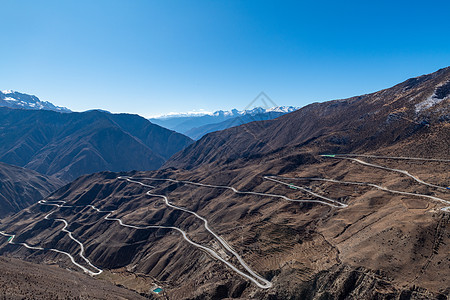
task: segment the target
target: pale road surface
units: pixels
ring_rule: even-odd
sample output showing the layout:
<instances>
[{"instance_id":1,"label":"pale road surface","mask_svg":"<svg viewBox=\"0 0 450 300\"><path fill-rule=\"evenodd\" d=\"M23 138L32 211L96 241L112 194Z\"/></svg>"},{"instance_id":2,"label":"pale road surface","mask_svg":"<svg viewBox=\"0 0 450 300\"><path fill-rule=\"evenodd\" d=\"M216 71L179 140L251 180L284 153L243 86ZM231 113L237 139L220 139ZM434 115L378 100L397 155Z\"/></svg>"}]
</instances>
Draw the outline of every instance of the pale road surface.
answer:
<instances>
[{"instance_id":1,"label":"pale road surface","mask_svg":"<svg viewBox=\"0 0 450 300\"><path fill-rule=\"evenodd\" d=\"M196 243L189 239L186 232L177 227L156 225L138 226L123 223L122 219L110 217L115 211L103 211L92 205L80 206L68 206L63 200L50 202L43 200L37 202L42 205L51 205L60 208L88 207L99 213L106 213L104 220L118 222L120 226L139 230L146 229L166 229L175 230L181 233L182 237L190 244L208 253L216 259L222 262L238 274L251 281L261 288L265 289L270 288L272 284L252 270L232 247L222 238L211 230L206 219L196 213L185 208L176 206L169 202L168 198L163 195L153 194L149 190L146 194L150 196L159 197L163 198L167 206L193 215L197 218L203 221L205 229L213 235L215 239L237 259L241 265L249 274L244 273L211 249L202 245ZM370 183L337 181L339 180L316 178L290 178L274 176L263 176L264 179L268 180L301 190L323 200L297 199L292 199L282 195L254 192L238 191L234 187L226 186L210 185L187 181L180 181L172 179L150 178L138 178L120 177L117 179L122 179L150 188L154 187L138 181L139 179L159 181L168 181L206 187L228 189L238 194L247 194L280 198L287 201L298 202L309 202L318 203L336 208L344 208L349 205L327 197L315 193L303 187L284 182L278 179L292 180L295 179L302 179L328 181L345 184L365 185L389 192L394 193L407 195L424 197L450 205L450 201L432 196L392 190ZM0 235L9 237L8 243L16 245L21 245L31 250L46 251L52 251L68 256L71 262L75 265L90 275L98 275L103 271L91 263L85 256L85 251L83 243L76 239L73 235L67 228L69 224L66 220L59 218L52 220L61 222L65 225L60 231L66 232L72 240L76 242L80 247L80 251L78 254L91 268L96 270L94 272L76 262L74 257L69 253L53 248L47 249L22 243L14 243L15 235L6 233L1 230ZM364 165L396 172L406 175L418 182L436 188L445 189L447 188L427 183L403 170L389 168L365 162L361 160L340 155L335 158L349 159ZM417 158L395 157L369 156L349 154L345 156L355 156L375 158L379 158L423 160L445 162L450 162L450 160L426 159ZM56 211L54 210L46 215L44 219L51 220L49 217ZM441 209L450 213L450 206Z\"/></svg>"},{"instance_id":2,"label":"pale road surface","mask_svg":"<svg viewBox=\"0 0 450 300\"><path fill-rule=\"evenodd\" d=\"M109 221L117 221L121 226L136 229L169 229L179 231L185 240L192 245L208 253L213 257L222 262L240 275L256 284L259 287L265 289L272 287L272 283L259 275L251 269L234 249L222 238L211 230L206 219L194 212L184 208L176 206L170 203L167 197L163 195L153 194L148 190L147 195L163 198L167 206L179 210L192 214L203 222L206 230L212 234L221 244L226 249L238 260L241 265L249 274L244 273L222 257L213 250L209 248L196 243L189 239L186 232L177 227L169 226L152 225L144 226L138 226L126 224L120 219L110 217L115 211L103 211L92 205L80 206L73 206L65 205L67 202L60 200L51 202L44 200L37 202L42 205L51 205L60 208L89 207L99 213L108 213L103 219ZM57 252L68 256L72 263L77 266L90 275L97 275L103 272L101 269L91 263L85 256L85 252L84 245L72 235L74 234L67 229L69 223L63 219L60 218L52 220L63 222L64 226L61 231L68 233L69 237L80 246L79 256L92 268L96 270L94 272L76 262L74 257L69 253L53 248L47 249L40 247L32 246L25 243L18 243L14 242L15 235L0 232L4 236L13 237L7 242L16 245L21 245L29 249L42 251L44 250ZM252 192L245 192L239 191L232 187L224 186L216 186L184 181L179 181L171 179L147 178L142 179L166 181L179 182L200 186L216 188L226 188L231 190L236 193L243 194L249 194L281 198L288 201L301 202L313 202L320 203L331 206L336 206L322 201L310 200L305 200L291 199L281 195ZM119 177L119 179L124 179L130 182L139 184L149 188L154 188L154 187L126 177ZM44 219L51 220L49 217L56 211L52 211L45 216Z\"/></svg>"},{"instance_id":3,"label":"pale road surface","mask_svg":"<svg viewBox=\"0 0 450 300\"><path fill-rule=\"evenodd\" d=\"M274 176L263 176L263 178L268 180L282 184L291 187L301 190L314 196L320 198L329 202L326 202L318 200L309 200L307 201L305 200L301 202L314 202L323 204L337 208L344 208L348 207L348 205L344 203L342 203L336 200L320 195L309 190L303 187L297 186L290 183L286 183L278 180L274 178L282 178L284 177ZM295 201L297 200L293 200L289 199L291 201Z\"/></svg>"},{"instance_id":4,"label":"pale road surface","mask_svg":"<svg viewBox=\"0 0 450 300\"><path fill-rule=\"evenodd\" d=\"M375 184L362 182L354 182L342 181L331 179L308 177L300 177L294 178L277 176L277 178L288 180L304 180L319 181L323 181L343 184L354 185L363 185L373 187L387 192L406 195L420 197L422 197L438 201L445 204L450 205L450 201L444 200L444 199L433 196L415 193L406 192L394 190L389 189ZM448 211L449 207L445 207L440 210ZM291 184L286 184L289 185Z\"/></svg>"},{"instance_id":5,"label":"pale road surface","mask_svg":"<svg viewBox=\"0 0 450 300\"><path fill-rule=\"evenodd\" d=\"M428 183L423 181L417 177L404 170L390 168L383 166L370 163L355 158L345 157L336 156L336 158L351 160L361 164L364 165L377 168L395 172L403 174L422 184L432 187L447 190L447 187L444 187Z\"/></svg>"},{"instance_id":6,"label":"pale road surface","mask_svg":"<svg viewBox=\"0 0 450 300\"><path fill-rule=\"evenodd\" d=\"M62 219L53 219L56 221L60 221L64 223L64 228L63 226L62 231L68 233L69 237L73 240L80 245L80 251L79 255L87 264L96 270L95 273L76 262L74 257L69 253L58 249L50 248L45 248L28 245L29 244L19 242L19 243L14 242L15 235L6 233L0 230L0 235L11 237L8 241L9 244L17 245L21 245L27 248L32 250L47 251L51 251L59 253L68 256L71 262L75 265L81 269L86 273L92 276L95 275L99 275L102 271L102 270L93 265L84 255L84 245L79 241L73 237L72 232L67 230L68 224L66 220ZM43 200L37 202L42 205L50 205L58 207L75 207L73 206L64 206L61 204L48 203L47 201ZM43 218L48 220L52 220L48 217L56 211L52 211ZM54 202L65 203L65 201L56 201Z\"/></svg>"},{"instance_id":7,"label":"pale road surface","mask_svg":"<svg viewBox=\"0 0 450 300\"><path fill-rule=\"evenodd\" d=\"M205 229L215 237L217 241L235 257L246 271L257 279L264 283L264 286L252 278L237 269L210 249L199 245L187 239L185 232L182 236L190 243L212 254L213 256L226 264L241 275L251 280L261 288L269 288L273 285L268 281L253 271L236 251L221 237L211 230L207 220L196 213L185 208L177 206L169 202L168 198L163 195L153 194L149 191L146 195L164 198L166 206L192 214L197 218L203 221ZM212 188L219 188L232 190L234 193L241 194L249 194L261 196L277 197L288 201L299 202L308 202L319 203L338 208L345 208L347 205L332 199L327 198L309 191L307 192L325 200L332 202L332 203L316 200L310 200L292 199L282 195L264 193L240 191L231 186L222 186L198 183L189 181L181 181L173 179L167 179L147 177L141 178L118 177L120 179L124 179L130 182L142 185L146 187L155 188L136 180L164 181L187 184ZM264 178L274 181L278 181L277 180L267 177ZM170 227L170 228L174 229L176 228ZM298 187L300 189L304 188Z\"/></svg>"},{"instance_id":8,"label":"pale road surface","mask_svg":"<svg viewBox=\"0 0 450 300\"><path fill-rule=\"evenodd\" d=\"M393 157L379 156L367 155L345 154L338 154L336 155L320 155L323 157L327 157L334 158L351 160L366 166L382 169L395 172L406 175L414 180L419 183L424 185L443 190L448 191L448 187L440 186L428 183L424 181L404 170L390 168L383 166L370 163L357 159L345 156L353 156L373 158L390 159L411 160L445 162L450 162L450 160L440 159L412 158L414 157ZM367 183L345 182L348 184L363 184L377 188L388 192L407 195L414 196L418 196L428 198L445 204L450 205L450 201L446 200L433 196L392 190L371 183ZM450 212L450 207L441 208L442 211L446 212ZM328 181L332 180L326 179Z\"/></svg>"},{"instance_id":9,"label":"pale road surface","mask_svg":"<svg viewBox=\"0 0 450 300\"><path fill-rule=\"evenodd\" d=\"M411 160L424 161L443 162L450 162L450 160L448 159L434 159L426 158L406 157L398 157L380 156L372 155L352 154L336 154L336 156L341 156L360 157L370 158L383 159L403 160Z\"/></svg>"}]
</instances>

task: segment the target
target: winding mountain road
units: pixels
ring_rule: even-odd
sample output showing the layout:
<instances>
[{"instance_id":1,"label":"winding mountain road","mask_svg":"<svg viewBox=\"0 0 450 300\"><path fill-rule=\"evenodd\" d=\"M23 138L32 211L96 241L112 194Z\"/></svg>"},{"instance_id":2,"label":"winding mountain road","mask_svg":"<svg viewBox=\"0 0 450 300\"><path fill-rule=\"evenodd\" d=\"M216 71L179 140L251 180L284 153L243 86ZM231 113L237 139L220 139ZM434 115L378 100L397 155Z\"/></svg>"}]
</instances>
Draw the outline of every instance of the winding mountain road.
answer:
<instances>
[{"instance_id":1,"label":"winding mountain road","mask_svg":"<svg viewBox=\"0 0 450 300\"><path fill-rule=\"evenodd\" d=\"M98 213L106 213L103 220L118 222L120 226L139 230L152 229L168 229L178 231L188 243L208 253L216 259L222 262L227 266L240 275L256 284L259 288L266 289L272 287L272 283L253 271L242 258L223 238L218 235L210 228L207 220L196 213L185 208L177 206L171 203L165 195L154 194L150 190L146 194L150 196L163 198L166 205L174 209L180 210L193 215L202 221L206 230L211 233L214 238L239 261L240 265L245 269L247 273L243 272L231 263L223 258L213 250L209 248L194 242L189 238L186 232L177 227L156 225L138 226L124 223L120 218L112 218L111 215L116 211L103 211L93 205L75 206L67 205L65 201L60 200L56 201L50 201L42 200L38 202L41 205L47 205L54 206L58 208L65 208L88 207L94 210ZM70 253L54 248L45 248L29 245L25 243L18 243L14 242L15 235L6 233L2 231L0 234L6 236L11 237L7 243L15 245L21 245L29 249L44 251L51 251L63 254L69 257L72 263L87 273L92 276L101 274L103 270L92 264L85 255L85 249L83 243L74 237L72 232L68 230L69 224L67 220L60 218L50 219L50 216L57 211L53 210L44 217L44 219L62 222L64 225L61 231L66 232L70 238L79 245L80 249L78 254L88 266L95 270L95 272L76 262L75 258ZM334 205L322 201L291 199L282 195L239 191L232 187L226 186L217 186L185 181L180 181L172 179L150 178L143 178L135 179L127 177L117 177L120 179L146 187L153 189L155 187L138 181L140 179L177 182L199 186L215 188L224 188L229 189L238 194L248 194L281 198L285 200L297 202L317 202L332 206Z\"/></svg>"},{"instance_id":2,"label":"winding mountain road","mask_svg":"<svg viewBox=\"0 0 450 300\"><path fill-rule=\"evenodd\" d=\"M235 257L245 272L241 270L210 248L196 243L189 238L187 232L177 227L156 225L138 226L124 223L120 218L114 218L110 216L116 211L104 211L92 205L76 206L67 205L67 202L62 200L54 201L40 200L38 204L54 206L58 209L65 208L87 207L94 210L98 213L106 213L103 219L107 221L118 222L120 226L138 230L155 229L163 229L174 230L180 233L184 239L190 244L206 252L216 259L220 261L236 273L249 280L262 289L267 289L272 287L272 283L253 271L236 251L221 237L212 230L209 225L207 219L194 212L182 207L174 205L165 195L155 194L151 190L145 193L152 197L158 197L162 198L168 207L188 213L194 216L203 222L204 227L225 249ZM450 201L433 196L393 190L372 183L343 181L323 178L292 178L279 176L265 175L264 179L306 192L322 200L300 199L292 199L283 195L245 191L240 191L230 186L213 185L181 180L146 177L144 178L118 177L119 180L125 180L152 189L156 187L141 182L138 180L163 181L187 184L204 187L226 189L230 190L237 194L245 194L279 198L287 201L296 202L306 202L323 204L335 208L346 208L348 205L337 200L320 195L302 186L294 185L281 180L310 180L325 181L343 184L362 185L373 187L387 192L405 195L423 197L449 205ZM20 242L15 242L16 235L0 231L0 235L8 237L8 244L20 245L32 250L45 251L51 251L62 254L68 257L73 264L92 276L101 274L103 270L91 263L85 255L85 248L82 242L75 238L72 232L67 229L70 225L68 221L62 218L50 219L50 216L57 211L53 210L45 216L44 219L58 221L64 224L62 231L68 234L69 238L79 245L80 250L78 254L81 258L93 271L78 263L70 253L57 249L34 246ZM342 155L322 155L325 157L330 157L350 160L371 167L378 168L403 174L411 178L417 182L433 188L444 189L448 188L428 183L420 179L404 170L390 168L383 166L370 163L352 157L364 157L373 158L410 160L421 160L443 162L450 162L449 160L375 156L350 154ZM441 209L446 212L450 212L450 206Z\"/></svg>"},{"instance_id":3,"label":"winding mountain road","mask_svg":"<svg viewBox=\"0 0 450 300\"><path fill-rule=\"evenodd\" d=\"M32 250L46 251L50 251L62 254L66 256L70 259L72 263L81 269L86 273L87 273L92 276L95 275L99 275L102 271L94 266L89 262L89 265L93 266L93 267L98 270L97 272L93 272L75 261L75 258L69 253L58 249L50 248L45 248L34 246L32 246L22 242L14 242L14 240L16 236L12 234L8 234L3 231L0 231L0 235L6 236L9 237L8 242L9 244L16 245L20 245ZM84 251L84 248L82 248L82 251ZM67 232L69 231L64 231Z\"/></svg>"},{"instance_id":4,"label":"winding mountain road","mask_svg":"<svg viewBox=\"0 0 450 300\"><path fill-rule=\"evenodd\" d=\"M363 165L377 168L389 171L400 173L407 176L411 178L417 182L431 187L447 190L449 188L445 187L436 185L428 183L424 181L404 170L390 168L383 166L371 163L366 162L359 159L349 157L341 156L335 156L335 158L345 159L353 161ZM418 160L420 159L414 158L410 158L414 160ZM401 158L405 160L408 158Z\"/></svg>"},{"instance_id":5,"label":"winding mountain road","mask_svg":"<svg viewBox=\"0 0 450 300\"><path fill-rule=\"evenodd\" d=\"M282 178L284 177L276 176L263 176L263 178L271 181L285 185L291 187L301 190L314 196L322 199L325 200L325 201L315 200L304 200L301 202L311 202L324 204L330 206L337 208L344 208L348 207L348 205L337 200L326 197L318 194L307 189L306 188L291 184L292 183L286 183L282 181L275 179L276 178ZM293 201L298 202L298 200L294 200L287 198L289 201ZM330 202L324 202L328 200Z\"/></svg>"},{"instance_id":6,"label":"winding mountain road","mask_svg":"<svg viewBox=\"0 0 450 300\"><path fill-rule=\"evenodd\" d=\"M356 154L337 154L334 156L339 156L358 157L373 158L378 159L382 159L401 160L409 160L424 161L441 162L445 162L449 163L450 159L439 159L427 158L407 157L400 157L380 156L372 155Z\"/></svg>"},{"instance_id":7,"label":"winding mountain road","mask_svg":"<svg viewBox=\"0 0 450 300\"><path fill-rule=\"evenodd\" d=\"M408 160L426 161L441 162L450 162L450 160L440 159L415 158L413 157L394 157L380 156L368 155L346 154L338 154L334 155L322 155L320 156L330 158L345 159L350 160L366 166L377 168L385 170L399 173L407 176L411 178L415 181L419 183L424 185L442 190L448 191L450 189L446 187L428 183L411 174L405 170L391 168L363 161L362 160L350 157L350 156L361 157L374 158L385 159ZM340 183L360 185L365 185L389 192L394 193L412 196L418 196L427 198L433 200L438 201L447 205L450 205L450 201L435 196L413 193L393 190L374 184L370 183L352 182L347 182L329 179L324 179L318 178L315 180L320 180L333 182ZM450 212L450 206L441 208L442 211L446 212Z\"/></svg>"},{"instance_id":8,"label":"winding mountain road","mask_svg":"<svg viewBox=\"0 0 450 300\"><path fill-rule=\"evenodd\" d=\"M447 205L450 205L450 201L448 201L438 197L422 194L399 191L386 188L375 184L362 182L355 182L343 181L331 179L322 178L306 177L293 177L295 178L287 177L277 176L277 178L288 180L304 180L319 181L323 181L342 184L353 185L361 185L373 187L387 192L411 196L422 197L426 198L443 203ZM446 211L450 210L450 206L442 208L440 210ZM290 185L289 183L285 183L283 184Z\"/></svg>"},{"instance_id":9,"label":"winding mountain road","mask_svg":"<svg viewBox=\"0 0 450 300\"><path fill-rule=\"evenodd\" d=\"M146 194L149 196L159 197L163 198L167 206L193 215L197 218L202 221L206 230L227 250L238 260L241 265L251 276L244 273L239 270L212 250L206 247L200 245L188 239L186 233L180 229L175 227L167 227L152 225L144 227L139 227L124 224L120 219L113 219L105 217L106 220L113 220L118 221L121 225L137 229L160 228L164 228L173 229L181 232L185 240L191 244L211 254L212 256L221 261L231 268L240 275L245 277L253 282L261 288L270 288L272 284L252 270L237 252L221 237L212 230L209 226L207 219L188 209L172 204L166 196L152 193L149 190ZM132 183L135 183L148 188L154 188L154 186L148 185L137 180L164 181L178 183L188 184L197 186L213 188L228 189L238 194L247 194L270 197L275 197L294 202L306 202L319 203L338 208L342 208L347 207L347 205L336 200L327 198L299 187L297 187L315 196L330 202L327 202L318 200L302 199L292 199L282 195L256 192L240 191L233 187L198 183L189 181L170 179L148 177L134 178L120 176L118 179L122 179ZM264 176L267 180L278 181L268 176Z\"/></svg>"},{"instance_id":10,"label":"winding mountain road","mask_svg":"<svg viewBox=\"0 0 450 300\"><path fill-rule=\"evenodd\" d=\"M137 226L124 223L120 218L112 218L111 215L116 211L103 211L93 205L77 206L73 206L67 205L65 201L60 200L56 201L50 201L42 200L37 203L43 205L50 205L59 208L65 208L88 207L94 210L98 213L106 213L103 220L118 222L121 226L138 230L153 229L168 229L178 231L188 243L208 253L216 259L222 262L238 274L251 281L261 288L266 289L272 287L272 283L261 276L251 269L239 254L221 237L212 230L209 225L207 219L188 209L172 204L166 196L153 193L149 190L146 194L150 196L163 198L165 203L168 207L182 211L191 214L203 222L205 229L230 253L235 257L247 273L240 270L213 250L209 248L194 242L189 238L186 232L177 227L171 226L150 225L144 226ZM156 187L137 181L143 180L166 181L187 184L204 187L228 189L238 194L246 194L270 197L280 198L284 200L295 202L308 202L319 203L330 206L340 208L346 207L347 205L311 192L306 191L329 202L319 200L301 199L292 199L282 195L256 192L241 191L229 186L222 186L205 184L188 181L181 181L172 179L152 178L148 177L144 178L121 177L117 178L152 189ZM68 221L62 218L52 219L48 218L57 211L53 210L44 217L44 219L62 222L64 226L61 231L66 232L70 238L78 244L80 248L78 255L82 258L85 263L95 270L95 272L76 262L74 257L70 253L52 248L48 249L32 246L25 243L15 243L13 240L15 236L0 231L1 235L13 237L9 242L11 244L22 245L29 249L54 251L65 255L69 257L73 264L77 266L85 272L92 276L101 274L103 270L92 264L85 255L85 249L83 243L74 237L72 232L67 229L69 225ZM267 177L268 180L276 181L274 178Z\"/></svg>"}]
</instances>

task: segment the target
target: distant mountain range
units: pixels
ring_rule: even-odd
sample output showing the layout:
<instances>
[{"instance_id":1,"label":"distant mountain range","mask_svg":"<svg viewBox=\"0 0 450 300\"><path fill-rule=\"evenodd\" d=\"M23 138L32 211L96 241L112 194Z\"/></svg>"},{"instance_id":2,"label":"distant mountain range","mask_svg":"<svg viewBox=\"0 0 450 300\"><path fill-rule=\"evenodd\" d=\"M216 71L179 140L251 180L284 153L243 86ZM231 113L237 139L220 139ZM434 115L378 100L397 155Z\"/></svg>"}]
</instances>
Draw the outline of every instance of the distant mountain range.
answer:
<instances>
[{"instance_id":1,"label":"distant mountain range","mask_svg":"<svg viewBox=\"0 0 450 300\"><path fill-rule=\"evenodd\" d=\"M100 111L91 111L80 113L64 113L42 110L25 110L0 107L0 161L34 170L46 175L55 176L65 181L70 181L81 175L106 170L116 171L157 169L171 156L191 143L191 139L183 135L151 123L147 120L137 115L123 114L112 114Z\"/></svg>"},{"instance_id":2,"label":"distant mountain range","mask_svg":"<svg viewBox=\"0 0 450 300\"><path fill-rule=\"evenodd\" d=\"M240 111L236 109L229 111L220 110L212 113L188 113L172 114L149 119L151 122L178 132L185 134L193 139L197 140L206 134L214 131L221 130L240 125L253 121L268 120L276 118L283 115L294 111L298 109L298 107L288 106L280 106L267 109L261 107L257 107L249 110L244 110Z\"/></svg>"},{"instance_id":3,"label":"distant mountain range","mask_svg":"<svg viewBox=\"0 0 450 300\"><path fill-rule=\"evenodd\" d=\"M0 91L0 107L4 107L24 109L35 110L47 110L67 113L72 112L68 108L57 106L47 101L41 101L38 97L18 92L16 91L7 90L3 91Z\"/></svg>"},{"instance_id":4,"label":"distant mountain range","mask_svg":"<svg viewBox=\"0 0 450 300\"><path fill-rule=\"evenodd\" d=\"M48 196L47 203L65 203L63 208L37 204L1 220L0 230L11 234L0 237L0 254L41 262L54 262L63 267L82 271L69 258L53 251L37 251L6 243L13 233L18 243L70 252L79 264L94 271L93 266L105 271L105 279L137 290L135 280L148 279L145 289L157 282L170 299L401 299L447 299L449 294L450 254L448 201L450 141L450 67L430 74L412 78L394 86L374 93L321 103L314 103L275 119L248 123L208 134L194 143L188 138L153 124L137 116L108 114L97 111L67 114L44 111L0 109L0 156L59 177L91 172L97 167L114 169L158 167L171 153L190 145L175 154L158 170L121 173L104 172L83 176ZM86 260L79 255L81 248Z\"/></svg>"},{"instance_id":5,"label":"distant mountain range","mask_svg":"<svg viewBox=\"0 0 450 300\"><path fill-rule=\"evenodd\" d=\"M381 147L398 145L409 142L413 144L421 138L430 147L424 148L395 146L401 152L413 152L417 156L449 157L448 131L450 91L450 67L430 74L410 79L393 87L375 93L344 99L311 104L275 120L265 121L232 128L208 135L209 138L198 141L172 157L164 166L190 169L212 163L224 163L277 152L286 149L311 147L323 152L342 153L373 151ZM420 135L432 123L436 128L436 133L441 130L446 133L433 136ZM434 142L437 146L431 146Z\"/></svg>"},{"instance_id":6,"label":"distant mountain range","mask_svg":"<svg viewBox=\"0 0 450 300\"><path fill-rule=\"evenodd\" d=\"M268 120L273 119L294 111L299 107L287 106L280 106L267 109L260 107L240 111L236 109L229 111L220 110L213 113L205 112L182 113L165 115L148 119L153 123L186 135L194 140L198 140L206 134L211 132L225 129L254 121ZM65 113L69 113L73 111L65 107L57 106L47 101L42 101L36 96L9 90L0 91L0 107L5 107L17 109L36 110L46 110ZM108 113L108 111L98 109L93 111L98 111Z\"/></svg>"}]
</instances>

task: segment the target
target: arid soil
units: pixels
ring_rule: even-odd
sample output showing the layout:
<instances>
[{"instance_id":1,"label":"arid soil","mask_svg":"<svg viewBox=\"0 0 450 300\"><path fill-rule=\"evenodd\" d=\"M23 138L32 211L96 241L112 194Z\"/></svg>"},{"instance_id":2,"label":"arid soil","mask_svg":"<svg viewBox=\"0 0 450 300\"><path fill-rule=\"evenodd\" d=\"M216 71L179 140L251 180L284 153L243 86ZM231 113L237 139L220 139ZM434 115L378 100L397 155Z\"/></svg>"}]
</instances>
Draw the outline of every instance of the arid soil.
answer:
<instances>
[{"instance_id":1,"label":"arid soil","mask_svg":"<svg viewBox=\"0 0 450 300\"><path fill-rule=\"evenodd\" d=\"M0 299L86 299L147 299L134 292L118 287L106 281L95 279L74 271L65 270L56 266L49 266L31 263L16 259L0 257Z\"/></svg>"},{"instance_id":2,"label":"arid soil","mask_svg":"<svg viewBox=\"0 0 450 300\"><path fill-rule=\"evenodd\" d=\"M321 204L295 203L269 197L249 195L238 195L228 190L148 180L140 181L157 186L151 193L167 195L174 204L193 210L209 219L211 228L233 246L253 269L273 283L274 287L268 290L259 289L207 254L185 242L179 233L162 229L138 230L121 227L118 223L102 219L105 214L96 213L88 208L60 208L51 218L65 218L71 223L70 230L85 243L87 255L95 265L105 269L128 268L133 273L145 274L154 279L147 281L148 287L156 282L163 286L171 299L203 297L220 297L216 293L229 297L280 299L300 293L307 293L309 298L319 298L325 294L337 297L342 293L342 286L333 281L328 282L329 289L310 287L310 282L332 280L334 272L343 283L359 276L346 293L355 297L387 298L404 294L425 295L430 298L448 295L449 257L449 214L439 210L443 205L425 198L397 195L369 187L302 180L291 180L287 182L307 187L313 191L348 204L346 209L332 208ZM117 210L114 214L128 224L139 225L157 224L178 227L186 231L194 241L226 253L194 216L166 207L161 198L145 196L147 188L118 179L118 174L104 173L77 180L66 190L62 190L51 196L49 200L67 199L72 206L91 204L106 210ZM317 157L317 162L282 175L288 177L334 178L343 181L371 182L391 189L448 198L448 192L423 186L398 173L367 167L344 160ZM21 233L17 238L30 244L69 250L76 255L78 246L60 231L60 223L42 219L53 207L37 205L1 225L12 232ZM183 179L211 184L229 185L239 190L285 195L293 199L312 199L306 193L262 179L262 175L271 171L258 168L246 172L253 173L253 181L249 174L223 173L200 180L197 174L178 172L170 174L140 173L132 174L135 178L150 177ZM428 182L440 185L448 181L438 174L444 174L449 166L444 163L405 162L376 160L378 164L404 169ZM1 247L4 255L18 255L36 261L43 259L73 268L69 260L53 253L40 253L17 246L9 245ZM121 279L105 276L117 284Z\"/></svg>"},{"instance_id":3,"label":"arid soil","mask_svg":"<svg viewBox=\"0 0 450 300\"><path fill-rule=\"evenodd\" d=\"M105 271L99 277L140 291L155 285L162 287L169 299L447 299L450 293L450 213L441 209L449 206L436 198L450 201L449 161L423 161L380 158L359 158L365 162L383 166L389 169L367 166L345 157L325 157L320 154L353 153L395 157L402 156L449 160L449 98L445 95L439 103L426 109L415 111L431 95L443 96L439 88L450 79L450 68L431 74L409 80L392 88L369 95L314 105L271 121L250 124L207 135L184 151L177 154L160 171L118 173L104 172L82 177L47 197L47 202L64 201L64 207L37 204L1 221L0 230L16 235L15 241L46 248L60 249L71 253L81 265L86 263L79 257L80 246L62 231L63 223L54 219L65 219L69 225L67 229L84 245L86 257L96 266ZM153 225L180 228L194 242L215 251L220 256L244 272L235 255L225 248L205 227L203 221L191 213L169 207L162 196L175 205L194 212L207 219L211 229L228 243L253 271L270 281L272 285L269 289L260 288L203 250L187 242L180 233L172 228L138 228ZM0 255L15 256L35 262L54 263L66 268L77 269L67 257L50 251L33 251L18 245L7 244L7 237L0 236ZM236 193L230 189L195 185L191 183L232 187L239 191L281 195L296 200L316 200L326 197L347 205L343 207L333 207L322 203L289 201L275 196ZM266 175L281 176L286 185L265 179ZM400 172L388 169L404 170L430 185L423 184ZM127 175L153 188L126 181ZM150 178L170 178L178 181L156 181ZM132 284L134 275L138 284Z\"/></svg>"}]
</instances>

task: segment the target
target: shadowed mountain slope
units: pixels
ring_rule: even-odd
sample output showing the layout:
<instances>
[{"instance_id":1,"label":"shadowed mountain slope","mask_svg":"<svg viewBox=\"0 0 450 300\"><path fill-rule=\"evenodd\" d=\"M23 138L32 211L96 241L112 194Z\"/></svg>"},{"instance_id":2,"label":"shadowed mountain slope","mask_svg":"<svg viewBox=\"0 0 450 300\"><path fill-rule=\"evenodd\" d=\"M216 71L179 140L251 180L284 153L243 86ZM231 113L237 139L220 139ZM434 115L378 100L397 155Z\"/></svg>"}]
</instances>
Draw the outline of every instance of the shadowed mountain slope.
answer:
<instances>
[{"instance_id":1,"label":"shadowed mountain slope","mask_svg":"<svg viewBox=\"0 0 450 300\"><path fill-rule=\"evenodd\" d=\"M254 115L245 115L233 118L222 122L204 125L199 127L193 128L185 132L186 135L196 140L200 139L202 137L206 134L211 132L223 130L228 128L245 124L251 122L256 121L269 120L274 119L283 115L287 113L279 112L267 112L263 113Z\"/></svg>"},{"instance_id":2,"label":"shadowed mountain slope","mask_svg":"<svg viewBox=\"0 0 450 300\"><path fill-rule=\"evenodd\" d=\"M113 114L97 111L92 111L81 113L60 113L49 111L37 111L0 108L0 161L10 164L26 167L47 175L53 175L64 180L68 181L84 174L105 170L111 170L115 171L157 169L172 155L190 144L191 140L185 136L153 124L147 120L136 115L122 114Z\"/></svg>"},{"instance_id":3,"label":"shadowed mountain slope","mask_svg":"<svg viewBox=\"0 0 450 300\"><path fill-rule=\"evenodd\" d=\"M2 163L0 163L0 217L3 217L8 214L19 211L31 205L44 198L63 185L62 181L55 178L46 176L38 173L32 170L27 169Z\"/></svg>"},{"instance_id":4,"label":"shadowed mountain slope","mask_svg":"<svg viewBox=\"0 0 450 300\"><path fill-rule=\"evenodd\" d=\"M119 173L103 172L81 177L48 196L46 204L36 204L1 221L0 253L34 261L56 261L62 267L75 267L69 259L55 252L26 249L18 243L70 252L78 263L93 270L79 255L80 245L74 238L84 245L85 256L111 280L125 285L131 276L145 278L147 284L160 283L170 299L223 299L230 298L271 300L292 299L447 299L450 294L450 215L447 208L449 199L450 130L449 91L450 68L431 74L411 79L392 88L368 95L310 105L298 111L270 121L255 122L209 134L174 156L160 170ZM270 284L261 286L235 270L251 274L241 261ZM325 156L319 154L350 153L381 157ZM13 233L15 244L7 243ZM413 160L414 156L433 160ZM62 228L72 232L70 237Z\"/></svg>"}]
</instances>

